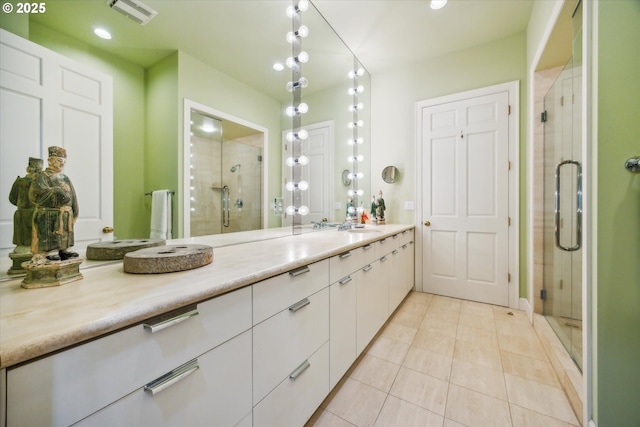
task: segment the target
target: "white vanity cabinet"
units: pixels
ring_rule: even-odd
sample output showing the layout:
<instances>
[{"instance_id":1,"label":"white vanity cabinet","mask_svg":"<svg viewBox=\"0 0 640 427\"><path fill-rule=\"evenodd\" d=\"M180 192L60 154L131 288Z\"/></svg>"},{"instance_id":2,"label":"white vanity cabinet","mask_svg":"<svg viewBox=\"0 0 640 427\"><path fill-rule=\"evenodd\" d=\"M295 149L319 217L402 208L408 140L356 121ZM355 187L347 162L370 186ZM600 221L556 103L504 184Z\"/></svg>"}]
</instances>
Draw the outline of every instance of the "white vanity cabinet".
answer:
<instances>
[{"instance_id":1,"label":"white vanity cabinet","mask_svg":"<svg viewBox=\"0 0 640 427\"><path fill-rule=\"evenodd\" d=\"M145 385L228 341L232 338L251 328L251 288L244 288L201 303L166 317L152 319L146 325L140 324L32 362L7 370L7 427L38 426L68 426L136 391L143 393L142 399L154 399L143 391ZM184 394L177 397L156 410L164 413L171 410L171 406L188 410L189 400ZM245 402L239 402L237 406L244 406L239 412L249 413L251 409L251 397L249 393ZM236 379L251 390L251 378L240 377ZM205 371L204 365L201 372L192 374L185 378L193 382ZM144 412L150 405L138 407L137 412ZM248 362L242 369L249 371L251 366ZM211 413L216 410L211 401L210 407ZM161 393L170 394L170 388ZM246 350L250 352L250 342Z\"/></svg>"},{"instance_id":2,"label":"white vanity cabinet","mask_svg":"<svg viewBox=\"0 0 640 427\"><path fill-rule=\"evenodd\" d=\"M253 337L253 395L254 407L253 420L254 426L303 425L313 413L329 392L329 260L325 260L299 268L253 285L253 313L254 318Z\"/></svg>"}]
</instances>

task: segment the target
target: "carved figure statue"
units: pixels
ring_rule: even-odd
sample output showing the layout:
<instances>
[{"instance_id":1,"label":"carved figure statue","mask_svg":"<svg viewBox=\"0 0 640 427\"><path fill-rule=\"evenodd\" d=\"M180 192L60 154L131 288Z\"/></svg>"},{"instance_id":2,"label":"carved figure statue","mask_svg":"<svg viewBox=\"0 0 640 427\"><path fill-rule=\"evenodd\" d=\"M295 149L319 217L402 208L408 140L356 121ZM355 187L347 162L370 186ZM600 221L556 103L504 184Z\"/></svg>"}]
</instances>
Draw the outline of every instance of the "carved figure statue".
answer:
<instances>
[{"instance_id":1,"label":"carved figure statue","mask_svg":"<svg viewBox=\"0 0 640 427\"><path fill-rule=\"evenodd\" d=\"M372 195L372 198L370 212L371 218L374 219L377 217L377 207L376 199L375 195Z\"/></svg>"},{"instance_id":2,"label":"carved figure statue","mask_svg":"<svg viewBox=\"0 0 640 427\"><path fill-rule=\"evenodd\" d=\"M29 157L28 165L26 169L27 174L23 177L18 176L12 186L9 196L10 202L17 207L14 218L13 244L17 245L16 252L23 252L28 253L30 249L32 240L32 219L35 207L29 198L29 190L32 182L38 173L42 171L42 167L43 163L41 159Z\"/></svg>"},{"instance_id":3,"label":"carved figure statue","mask_svg":"<svg viewBox=\"0 0 640 427\"><path fill-rule=\"evenodd\" d=\"M44 254L49 261L58 261L78 257L77 253L68 249L74 245L74 225L79 213L78 205L75 191L70 179L63 171L67 158L66 150L61 147L53 146L48 148L48 167L37 175L32 182L29 193L29 198L35 206L33 218L33 238L31 247L33 254Z\"/></svg>"},{"instance_id":4,"label":"carved figure statue","mask_svg":"<svg viewBox=\"0 0 640 427\"><path fill-rule=\"evenodd\" d=\"M377 218L380 220L384 220L384 213L386 209L385 202L384 202L382 190L380 190L378 199L376 200L377 210Z\"/></svg>"}]
</instances>

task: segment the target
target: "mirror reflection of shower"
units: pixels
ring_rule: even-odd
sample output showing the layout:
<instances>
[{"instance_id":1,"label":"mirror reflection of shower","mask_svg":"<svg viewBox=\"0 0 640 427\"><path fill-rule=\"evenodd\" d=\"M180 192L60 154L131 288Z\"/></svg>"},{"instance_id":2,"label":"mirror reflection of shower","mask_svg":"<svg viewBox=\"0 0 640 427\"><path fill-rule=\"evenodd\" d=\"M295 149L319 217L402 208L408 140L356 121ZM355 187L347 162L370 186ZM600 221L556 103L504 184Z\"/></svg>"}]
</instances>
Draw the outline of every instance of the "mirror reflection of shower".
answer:
<instances>
[{"instance_id":1,"label":"mirror reflection of shower","mask_svg":"<svg viewBox=\"0 0 640 427\"><path fill-rule=\"evenodd\" d=\"M262 156L264 136L263 132L226 119L222 119L198 110L192 109L190 115L191 120L190 153L190 236L198 236L259 229L263 227L263 218L261 197L263 189L262 179L263 175Z\"/></svg>"}]
</instances>

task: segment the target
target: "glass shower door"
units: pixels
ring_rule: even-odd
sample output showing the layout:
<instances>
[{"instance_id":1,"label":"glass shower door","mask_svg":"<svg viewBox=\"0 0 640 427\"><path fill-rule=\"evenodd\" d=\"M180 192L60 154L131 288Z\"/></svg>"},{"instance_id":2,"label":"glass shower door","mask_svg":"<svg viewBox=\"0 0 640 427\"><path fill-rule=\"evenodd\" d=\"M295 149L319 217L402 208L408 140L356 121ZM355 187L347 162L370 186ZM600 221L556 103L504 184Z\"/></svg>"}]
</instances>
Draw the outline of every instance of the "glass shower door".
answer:
<instances>
[{"instance_id":1,"label":"glass shower door","mask_svg":"<svg viewBox=\"0 0 640 427\"><path fill-rule=\"evenodd\" d=\"M220 119L196 110L191 110L190 139L190 237L260 229L263 225L262 209L263 177L262 155L264 136L262 132L228 120Z\"/></svg>"},{"instance_id":2,"label":"glass shower door","mask_svg":"<svg viewBox=\"0 0 640 427\"><path fill-rule=\"evenodd\" d=\"M544 178L544 239L543 312L550 324L577 365L581 370L582 362L582 191L581 97L581 77L580 66L571 59L564 68L547 94L544 99Z\"/></svg>"}]
</instances>

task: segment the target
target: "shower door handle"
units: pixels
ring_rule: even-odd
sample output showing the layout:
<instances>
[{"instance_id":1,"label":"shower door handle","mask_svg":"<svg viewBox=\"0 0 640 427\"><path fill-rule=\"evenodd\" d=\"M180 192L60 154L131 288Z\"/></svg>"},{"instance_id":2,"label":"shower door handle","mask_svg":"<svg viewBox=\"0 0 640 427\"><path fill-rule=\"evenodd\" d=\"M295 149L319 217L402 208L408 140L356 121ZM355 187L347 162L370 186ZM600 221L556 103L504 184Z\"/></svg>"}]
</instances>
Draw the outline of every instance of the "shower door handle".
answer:
<instances>
[{"instance_id":1,"label":"shower door handle","mask_svg":"<svg viewBox=\"0 0 640 427\"><path fill-rule=\"evenodd\" d=\"M555 243L558 248L565 251L575 251L581 248L582 234L582 167L580 162L572 160L566 160L557 164L555 170ZM560 171L562 166L569 164L577 166L577 185L576 208L576 244L573 246L563 246L560 241L560 181Z\"/></svg>"},{"instance_id":2,"label":"shower door handle","mask_svg":"<svg viewBox=\"0 0 640 427\"><path fill-rule=\"evenodd\" d=\"M230 190L229 186L225 185L222 189L221 201L222 203L222 223L224 227L229 227L230 223Z\"/></svg>"}]
</instances>

